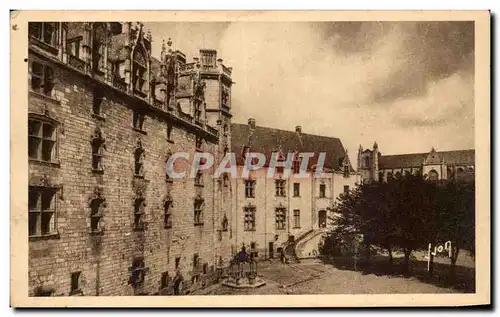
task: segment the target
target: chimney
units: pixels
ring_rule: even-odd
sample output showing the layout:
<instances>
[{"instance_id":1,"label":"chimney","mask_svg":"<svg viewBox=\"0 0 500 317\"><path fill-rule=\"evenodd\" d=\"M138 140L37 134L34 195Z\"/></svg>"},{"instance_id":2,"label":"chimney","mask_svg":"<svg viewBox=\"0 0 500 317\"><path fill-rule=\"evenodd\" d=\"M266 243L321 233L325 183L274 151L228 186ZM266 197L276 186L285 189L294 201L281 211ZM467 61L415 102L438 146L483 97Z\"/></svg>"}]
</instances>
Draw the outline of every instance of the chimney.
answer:
<instances>
[{"instance_id":1,"label":"chimney","mask_svg":"<svg viewBox=\"0 0 500 317\"><path fill-rule=\"evenodd\" d=\"M300 125L298 125L295 127L295 131L297 134L301 134L302 133L302 129Z\"/></svg>"},{"instance_id":2,"label":"chimney","mask_svg":"<svg viewBox=\"0 0 500 317\"><path fill-rule=\"evenodd\" d=\"M254 118L249 118L248 121L248 125L251 130L254 130L256 125L256 122Z\"/></svg>"}]
</instances>

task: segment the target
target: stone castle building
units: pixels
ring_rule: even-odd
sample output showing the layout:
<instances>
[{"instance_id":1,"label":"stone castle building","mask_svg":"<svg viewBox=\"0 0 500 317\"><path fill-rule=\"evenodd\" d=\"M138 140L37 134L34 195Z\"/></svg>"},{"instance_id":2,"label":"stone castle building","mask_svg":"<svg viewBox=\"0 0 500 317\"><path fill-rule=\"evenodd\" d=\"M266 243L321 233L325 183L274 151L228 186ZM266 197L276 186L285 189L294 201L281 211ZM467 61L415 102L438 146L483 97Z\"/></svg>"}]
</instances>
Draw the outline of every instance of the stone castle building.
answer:
<instances>
[{"instance_id":1,"label":"stone castle building","mask_svg":"<svg viewBox=\"0 0 500 317\"><path fill-rule=\"evenodd\" d=\"M186 293L210 283L217 277L217 269L225 266L243 244L262 259L276 257L281 248L293 246L292 253L300 257L314 256L321 234L328 225L328 208L339 195L356 185L361 176L352 169L347 153L339 139L302 133L300 126L293 132L255 126L255 120L249 120L248 125L233 124L231 110L232 69L225 66L214 50L201 50L191 63L181 51L172 49L172 42L163 43L160 58L151 56L152 38L141 23L121 22L30 22L29 27L28 65L28 154L29 158L28 217L29 253L29 296L101 295L105 296ZM213 177L213 170L206 170L192 178L172 179L166 173L165 164L174 152L209 152L215 155L216 165L227 152L239 153L238 168L241 172L243 153L248 150L265 153L268 158L273 151L285 155L291 152L326 152L325 173L322 177L295 178L293 173L289 177L265 178L266 168L251 173L249 179ZM317 157L310 160L309 170L314 171L317 161Z\"/></svg>"},{"instance_id":2,"label":"stone castle building","mask_svg":"<svg viewBox=\"0 0 500 317\"><path fill-rule=\"evenodd\" d=\"M394 155L382 155L379 151L376 141L371 149L363 149L361 144L358 151L358 170L361 174L363 183L367 183L381 181L387 181L387 179L408 173L416 175L421 175L427 179L432 181L447 180L465 181L474 178L475 170L475 151L472 149L467 150L445 151L437 151L433 148L427 153L418 153Z\"/></svg>"},{"instance_id":3,"label":"stone castle building","mask_svg":"<svg viewBox=\"0 0 500 317\"><path fill-rule=\"evenodd\" d=\"M220 260L229 258L227 221L230 203L228 187L221 186L222 182L203 173L192 179L171 180L166 176L165 163L171 153L204 151L219 154L230 146L228 133L231 122L231 68L224 66L214 50L200 50L200 56L189 63L183 53L171 49L171 41L163 45L160 59L151 56L151 36L140 23L122 22L98 23L30 22L29 27L28 123L29 159L29 296L108 295L159 294L172 292L172 285L190 290L200 286L212 278Z\"/></svg>"},{"instance_id":4,"label":"stone castle building","mask_svg":"<svg viewBox=\"0 0 500 317\"><path fill-rule=\"evenodd\" d=\"M330 214L329 208L339 195L347 192L360 182L360 175L354 171L340 139L303 133L300 125L293 131L289 131L257 126L254 119L249 119L247 125L233 123L231 127L232 141L232 151L237 154L245 154L247 151L265 153L266 161L263 168L250 172L247 178L232 179L231 186L233 194L232 204L234 221L233 222L232 234L236 246L246 245L262 259L278 257L281 250L291 246L286 253L292 257L304 258L317 255L318 244L329 224ZM287 155L299 152L313 152L314 156L308 162L309 177L303 178L296 177L301 161L294 155L291 172L287 177L281 169L271 178L267 176L272 153L278 153L278 159L286 160ZM317 166L320 152L325 152L324 175L317 177L314 172ZM241 175L245 160L241 155L237 159L238 175Z\"/></svg>"}]
</instances>

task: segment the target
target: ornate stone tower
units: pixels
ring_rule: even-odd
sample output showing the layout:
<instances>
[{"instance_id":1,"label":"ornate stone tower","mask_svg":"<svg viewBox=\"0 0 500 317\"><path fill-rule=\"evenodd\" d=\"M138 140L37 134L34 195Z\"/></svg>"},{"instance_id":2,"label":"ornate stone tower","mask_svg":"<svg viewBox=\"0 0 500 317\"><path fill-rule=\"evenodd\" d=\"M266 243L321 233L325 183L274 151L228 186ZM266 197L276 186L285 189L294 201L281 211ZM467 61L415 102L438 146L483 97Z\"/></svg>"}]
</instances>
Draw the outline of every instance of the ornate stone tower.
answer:
<instances>
[{"instance_id":1,"label":"ornate stone tower","mask_svg":"<svg viewBox=\"0 0 500 317\"><path fill-rule=\"evenodd\" d=\"M226 67L223 63L223 59L217 57L217 50L207 49L201 49L199 52L199 58L195 58L199 66L199 70L200 78L203 82L205 86L205 100L206 124L218 130L219 140L217 153L215 153L215 165L217 166L223 158L231 149L231 90L233 83L231 76L232 72L232 67ZM231 256L230 252L233 239L232 228L235 224L232 218L231 202L232 192L230 179L230 175L222 175L217 180L216 192L218 204L215 211L216 227L218 231L218 250L215 250L217 261L227 262Z\"/></svg>"}]
</instances>

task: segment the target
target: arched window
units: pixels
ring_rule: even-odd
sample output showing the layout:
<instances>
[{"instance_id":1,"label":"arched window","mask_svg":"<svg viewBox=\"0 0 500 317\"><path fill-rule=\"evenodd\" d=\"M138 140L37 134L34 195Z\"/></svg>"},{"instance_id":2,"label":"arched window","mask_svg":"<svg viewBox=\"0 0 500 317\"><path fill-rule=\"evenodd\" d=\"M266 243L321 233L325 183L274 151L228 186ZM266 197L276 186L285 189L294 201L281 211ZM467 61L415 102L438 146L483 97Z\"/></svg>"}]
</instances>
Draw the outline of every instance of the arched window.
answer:
<instances>
[{"instance_id":1,"label":"arched window","mask_svg":"<svg viewBox=\"0 0 500 317\"><path fill-rule=\"evenodd\" d=\"M368 156L364 158L364 166L365 168L369 168L370 166L370 159Z\"/></svg>"},{"instance_id":2,"label":"arched window","mask_svg":"<svg viewBox=\"0 0 500 317\"><path fill-rule=\"evenodd\" d=\"M94 24L92 47L92 66L94 72L99 73L104 73L105 69L105 51L107 38L106 37L106 26L101 23Z\"/></svg>"},{"instance_id":3,"label":"arched window","mask_svg":"<svg viewBox=\"0 0 500 317\"><path fill-rule=\"evenodd\" d=\"M432 171L429 171L428 175L428 179L431 181L437 181L439 178L439 174L434 170L430 170Z\"/></svg>"},{"instance_id":4,"label":"arched window","mask_svg":"<svg viewBox=\"0 0 500 317\"><path fill-rule=\"evenodd\" d=\"M147 94L148 77L147 70L147 61L146 56L147 56L142 47L138 47L134 52L133 59L133 75L132 79L134 92L138 93L141 95L146 96Z\"/></svg>"},{"instance_id":5,"label":"arched window","mask_svg":"<svg viewBox=\"0 0 500 317\"><path fill-rule=\"evenodd\" d=\"M458 168L456 171L456 179L459 180L463 179L465 176L465 172L463 168Z\"/></svg>"}]
</instances>

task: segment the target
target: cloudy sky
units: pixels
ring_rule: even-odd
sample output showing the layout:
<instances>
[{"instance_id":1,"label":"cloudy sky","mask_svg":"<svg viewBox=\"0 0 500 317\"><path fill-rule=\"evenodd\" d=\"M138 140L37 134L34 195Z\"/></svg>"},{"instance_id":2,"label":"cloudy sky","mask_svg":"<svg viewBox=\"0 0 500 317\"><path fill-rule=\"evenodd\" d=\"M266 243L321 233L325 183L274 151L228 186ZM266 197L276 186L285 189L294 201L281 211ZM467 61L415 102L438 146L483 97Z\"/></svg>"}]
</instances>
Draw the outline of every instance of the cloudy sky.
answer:
<instances>
[{"instance_id":1,"label":"cloudy sky","mask_svg":"<svg viewBox=\"0 0 500 317\"><path fill-rule=\"evenodd\" d=\"M234 122L245 123L252 116L259 125L293 130L296 125L301 125L303 132L339 137L348 149L354 162L359 144L370 148L376 139L382 153L391 154L429 151L431 147L441 150L474 148L474 22L239 22L233 23L198 22L194 23L146 23L153 36L153 55L159 56L162 39L172 38L174 48L183 51L190 60L200 48L216 48L225 65L233 67L233 108Z\"/></svg>"}]
</instances>

